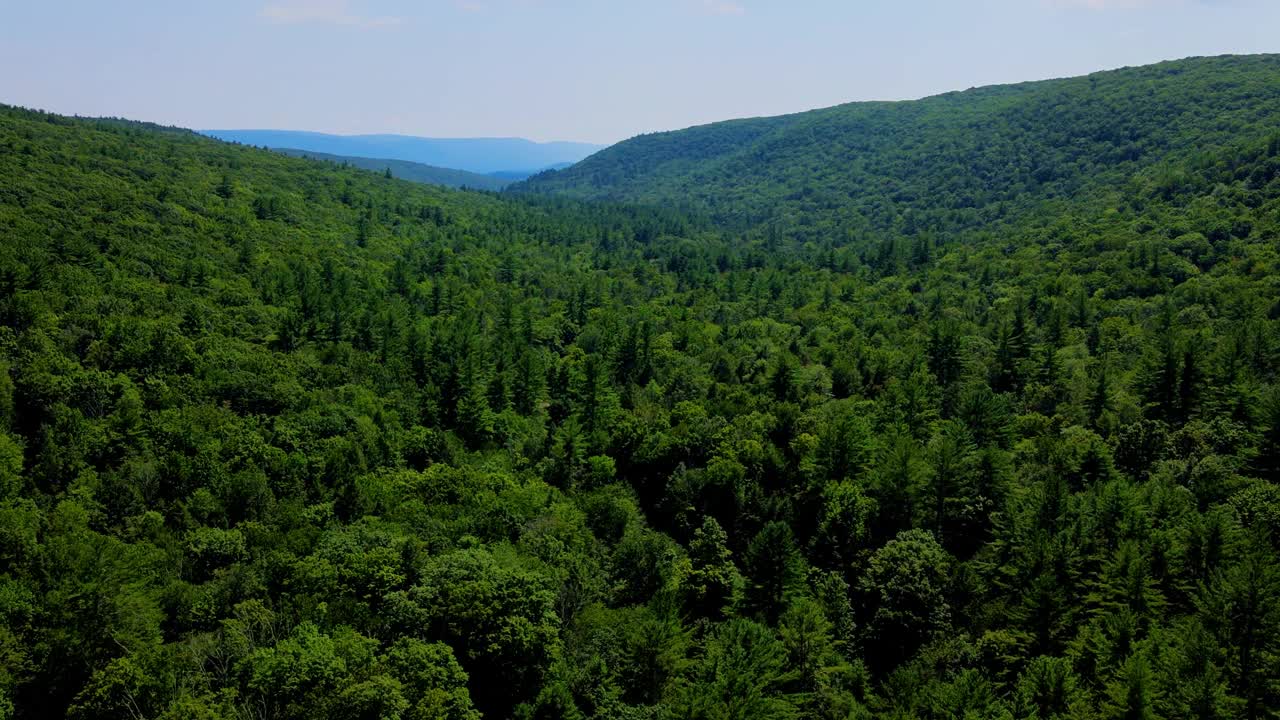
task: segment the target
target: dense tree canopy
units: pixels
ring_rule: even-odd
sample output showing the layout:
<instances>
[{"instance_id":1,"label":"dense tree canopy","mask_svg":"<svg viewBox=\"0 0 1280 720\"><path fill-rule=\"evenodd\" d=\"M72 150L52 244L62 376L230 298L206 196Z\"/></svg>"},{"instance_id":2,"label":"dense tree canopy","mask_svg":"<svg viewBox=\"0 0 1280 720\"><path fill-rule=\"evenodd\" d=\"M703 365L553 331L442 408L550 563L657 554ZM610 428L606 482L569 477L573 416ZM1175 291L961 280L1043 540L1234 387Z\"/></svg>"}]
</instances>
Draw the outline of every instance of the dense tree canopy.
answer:
<instances>
[{"instance_id":1,"label":"dense tree canopy","mask_svg":"<svg viewBox=\"0 0 1280 720\"><path fill-rule=\"evenodd\" d=\"M865 233L825 235L774 224L726 225L692 211L450 191L221 143L175 129L0 108L0 718L1112 718L1269 718L1280 712L1280 258L1280 136L1257 128L1275 95L1272 89L1195 122L1219 127L1209 150L1155 164L1098 156L1085 165L1056 155L1027 160L1065 188L1088 183L1090 192L1012 217L990 231L867 224ZM1119 118L1070 95L1082 81L1066 81L1058 114L991 118L1061 134L1136 133ZM1275 68L1271 58L1186 64L1187 96L1216 73ZM1145 71L1126 76L1129 95L1178 87ZM949 215L945 194L913 201ZM1004 199L972 198L982 218Z\"/></svg>"},{"instance_id":2,"label":"dense tree canopy","mask_svg":"<svg viewBox=\"0 0 1280 720\"><path fill-rule=\"evenodd\" d=\"M1133 174L1163 166L1162 185L1172 188L1190 177L1170 159L1186 160L1236 145L1241 138L1272 130L1280 110L1279 54L1192 59L1097 73L1083 77L971 89L908 102L859 102L784 116L727 121L678 131L642 135L601 151L565 170L545 172L514 188L521 192L698 207L733 227L768 226L775 234L819 243L878 242L894 244L883 251L914 264L926 262L935 251L930 244L968 233L992 235L1035 217L1052 217L1053 207L1121 188Z\"/></svg>"}]
</instances>

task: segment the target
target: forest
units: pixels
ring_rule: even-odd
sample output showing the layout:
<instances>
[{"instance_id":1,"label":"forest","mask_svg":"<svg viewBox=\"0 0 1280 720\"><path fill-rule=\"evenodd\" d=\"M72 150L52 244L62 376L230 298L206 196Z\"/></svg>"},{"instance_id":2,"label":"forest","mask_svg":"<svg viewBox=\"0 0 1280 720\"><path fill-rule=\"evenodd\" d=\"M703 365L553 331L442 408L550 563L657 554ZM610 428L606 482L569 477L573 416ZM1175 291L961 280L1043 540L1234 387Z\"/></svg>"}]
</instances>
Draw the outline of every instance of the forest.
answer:
<instances>
[{"instance_id":1,"label":"forest","mask_svg":"<svg viewBox=\"0 0 1280 720\"><path fill-rule=\"evenodd\" d=\"M1196 159L1212 162L1215 154L1274 131L1280 112L1280 54L1187 59L1066 79L979 88L905 102L859 102L792 115L729 121L679 131L644 135L616 144L563 171L543 173L516 187L516 192L683 206L703 211L724 227L742 230L767 226L800 241L849 243L941 232L951 237L1016 232L1022 224L1072 211L1082 202L1125 190L1134 177L1158 166L1173 174Z\"/></svg>"},{"instance_id":2,"label":"forest","mask_svg":"<svg viewBox=\"0 0 1280 720\"><path fill-rule=\"evenodd\" d=\"M628 143L506 194L456 191L213 140L176 128L0 107L0 718L467 720L1079 719L1272 718L1280 714L1280 64L1264 56L1187 62L1101 76L1096 87L1182 106L1182 120L1071 99L1090 79L986 89L939 100L988 136L916 125L888 150L851 165L828 163L813 193L787 185L821 155L761 149L723 166L690 150L682 166L733 180L678 201L658 169L650 189L596 194L577 174L627 150ZM924 111L903 103L900 121Z\"/></svg>"}]
</instances>

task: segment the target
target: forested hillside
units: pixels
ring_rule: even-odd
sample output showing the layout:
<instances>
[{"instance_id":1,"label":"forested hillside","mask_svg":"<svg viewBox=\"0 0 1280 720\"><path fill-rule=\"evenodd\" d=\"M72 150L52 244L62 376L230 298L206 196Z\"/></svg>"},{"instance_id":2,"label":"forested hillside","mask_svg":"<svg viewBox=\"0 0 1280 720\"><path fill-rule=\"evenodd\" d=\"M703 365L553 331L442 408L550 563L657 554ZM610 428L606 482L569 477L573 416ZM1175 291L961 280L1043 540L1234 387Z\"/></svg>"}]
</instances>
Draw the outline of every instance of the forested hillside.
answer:
<instances>
[{"instance_id":1,"label":"forested hillside","mask_svg":"<svg viewBox=\"0 0 1280 720\"><path fill-rule=\"evenodd\" d=\"M764 224L807 240L857 239L867 234L979 233L1049 212L1046 203L1088 200L1122 187L1133 174L1152 167L1186 162L1201 154L1217 152L1280 125L1280 54L1189 59L1068 79L981 88L907 102L862 102L780 117L730 121L679 131L644 135L606 149L565 170L541 174L516 188L521 192L550 193L587 198L690 205L713 213L720 220L747 228Z\"/></svg>"},{"instance_id":2,"label":"forested hillside","mask_svg":"<svg viewBox=\"0 0 1280 720\"><path fill-rule=\"evenodd\" d=\"M786 223L718 226L709 193L695 212L447 191L151 126L0 109L0 718L175 718L1268 718L1280 709L1280 134L1262 122L1277 92L1261 79L1273 58L1188 65L1181 93L1161 68L1131 72L1135 86L1182 103L1221 85L1222 115L1197 117L1198 137L1130 135L1136 159L1094 166L1072 141L1033 165L1060 199L1038 212L1027 196L991 181L1019 210L982 233L983 212L953 207L950 193L922 193L940 178L977 189L984 161L932 166L928 148L971 141L966 133L918 136L918 214L948 224L890 227L873 211L851 233L817 231L863 208L839 161L807 164L817 186L857 201L835 213L761 190L772 204L742 207L784 207ZM1173 119L1121 113L1074 127L1075 97L1057 103L1064 138ZM1111 190L1068 202L1083 169L1118 181ZM1158 143L1188 150L1157 163ZM887 171L866 200L899 182ZM979 91L994 102L1018 90Z\"/></svg>"}]
</instances>

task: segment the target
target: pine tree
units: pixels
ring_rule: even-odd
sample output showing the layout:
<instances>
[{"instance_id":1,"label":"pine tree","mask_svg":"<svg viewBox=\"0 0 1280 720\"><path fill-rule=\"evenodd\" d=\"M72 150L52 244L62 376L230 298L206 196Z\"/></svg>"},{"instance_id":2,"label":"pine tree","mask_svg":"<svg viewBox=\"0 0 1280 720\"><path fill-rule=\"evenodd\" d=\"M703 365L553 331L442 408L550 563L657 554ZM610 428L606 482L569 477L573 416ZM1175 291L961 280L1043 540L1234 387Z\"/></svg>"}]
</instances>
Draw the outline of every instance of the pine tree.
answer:
<instances>
[{"instance_id":1,"label":"pine tree","mask_svg":"<svg viewBox=\"0 0 1280 720\"><path fill-rule=\"evenodd\" d=\"M494 428L494 420L487 392L487 382L480 368L478 358L471 356L460 362L457 383L460 393L457 403L456 413L458 428L463 437L475 447L489 441Z\"/></svg>"},{"instance_id":2,"label":"pine tree","mask_svg":"<svg viewBox=\"0 0 1280 720\"><path fill-rule=\"evenodd\" d=\"M1179 381L1179 418L1184 421L1193 417L1198 411L1201 393L1202 374L1195 354L1191 349L1187 349L1183 355L1182 368Z\"/></svg>"},{"instance_id":3,"label":"pine tree","mask_svg":"<svg viewBox=\"0 0 1280 720\"><path fill-rule=\"evenodd\" d=\"M929 368L941 386L946 387L959 378L961 368L960 347L961 339L958 330L953 323L940 322L931 324L928 351L928 360Z\"/></svg>"},{"instance_id":4,"label":"pine tree","mask_svg":"<svg viewBox=\"0 0 1280 720\"><path fill-rule=\"evenodd\" d=\"M1122 609L1130 611L1142 621L1146 622L1158 617L1166 603L1150 570L1149 561L1143 554L1138 544L1133 541L1124 541L1113 553L1103 566L1094 591L1090 593L1088 600L1103 612L1112 612Z\"/></svg>"},{"instance_id":5,"label":"pine tree","mask_svg":"<svg viewBox=\"0 0 1280 720\"><path fill-rule=\"evenodd\" d=\"M779 636L787 652L788 667L794 674L794 685L800 694L799 699L802 704L812 704L812 696L819 688L822 676L842 663L835 647L832 626L818 602L808 597L799 597L781 617L779 625Z\"/></svg>"},{"instance_id":6,"label":"pine tree","mask_svg":"<svg viewBox=\"0 0 1280 720\"><path fill-rule=\"evenodd\" d=\"M931 470L928 482L932 508L929 524L946 547L956 528L955 517L952 508L969 500L964 494L969 484L969 476L972 470L973 455L976 449L964 427L954 422L946 422L930 442L928 448L928 457Z\"/></svg>"},{"instance_id":7,"label":"pine tree","mask_svg":"<svg viewBox=\"0 0 1280 720\"><path fill-rule=\"evenodd\" d=\"M750 543L744 556L744 569L747 580L746 603L747 608L771 624L775 623L785 607L789 595L795 588L803 573L803 560L796 546L791 529L787 524L775 521L766 524Z\"/></svg>"},{"instance_id":8,"label":"pine tree","mask_svg":"<svg viewBox=\"0 0 1280 720\"><path fill-rule=\"evenodd\" d=\"M1166 304L1163 311L1158 343L1154 352L1148 355L1146 365L1144 394L1147 402L1151 407L1154 417L1173 423L1181 420L1180 390L1182 385L1182 375L1184 368L1183 355L1179 352L1171 305Z\"/></svg>"},{"instance_id":9,"label":"pine tree","mask_svg":"<svg viewBox=\"0 0 1280 720\"><path fill-rule=\"evenodd\" d=\"M594 452L602 451L608 443L613 423L619 408L619 400L609 382L609 375L600 356L593 354L585 356L574 374L572 390L574 413L592 445Z\"/></svg>"},{"instance_id":10,"label":"pine tree","mask_svg":"<svg viewBox=\"0 0 1280 720\"><path fill-rule=\"evenodd\" d=\"M526 347L520 350L513 369L512 392L512 402L516 412L526 416L534 414L540 407L545 386L545 376L537 354L532 348Z\"/></svg>"},{"instance_id":11,"label":"pine tree","mask_svg":"<svg viewBox=\"0 0 1280 720\"><path fill-rule=\"evenodd\" d=\"M724 618L737 605L743 584L743 578L733 562L727 536L717 521L709 515L695 532L689 550L692 569L687 580L687 603L694 615L718 621Z\"/></svg>"},{"instance_id":12,"label":"pine tree","mask_svg":"<svg viewBox=\"0 0 1280 720\"><path fill-rule=\"evenodd\" d=\"M1223 652L1211 636L1197 620L1191 619L1181 624L1175 631L1178 642L1177 653L1173 661L1172 676L1167 682L1169 689L1167 716L1197 720L1222 720L1236 716L1234 699L1229 696L1226 678L1221 666Z\"/></svg>"},{"instance_id":13,"label":"pine tree","mask_svg":"<svg viewBox=\"0 0 1280 720\"><path fill-rule=\"evenodd\" d=\"M362 215L357 221L356 236L356 243L357 247L363 248L367 247L371 232L371 223L368 216Z\"/></svg>"},{"instance_id":14,"label":"pine tree","mask_svg":"<svg viewBox=\"0 0 1280 720\"><path fill-rule=\"evenodd\" d=\"M1280 563L1269 540L1264 537L1250 537L1243 558L1223 572L1219 572L1211 583L1203 587L1196 600L1200 621L1229 651L1227 670L1232 692L1242 698L1244 703L1242 716L1251 720L1269 717L1277 702L1277 682L1280 678Z\"/></svg>"},{"instance_id":15,"label":"pine tree","mask_svg":"<svg viewBox=\"0 0 1280 720\"><path fill-rule=\"evenodd\" d=\"M875 475L872 484L874 497L878 504L879 514L876 524L876 535L881 538L891 538L899 532L912 527L918 512L927 476L927 469L916 441L904 433L898 433L886 441L877 458Z\"/></svg>"},{"instance_id":16,"label":"pine tree","mask_svg":"<svg viewBox=\"0 0 1280 720\"><path fill-rule=\"evenodd\" d=\"M1270 389L1264 396L1261 405L1258 450L1251 463L1251 469L1255 475L1272 483L1280 483L1280 385Z\"/></svg>"},{"instance_id":17,"label":"pine tree","mask_svg":"<svg viewBox=\"0 0 1280 720\"><path fill-rule=\"evenodd\" d=\"M1088 708L1087 697L1067 658L1047 657L1037 657L1030 662L1018 680L1017 694L1022 717L1031 717L1040 720L1067 720L1074 718L1086 717Z\"/></svg>"},{"instance_id":18,"label":"pine tree","mask_svg":"<svg viewBox=\"0 0 1280 720\"><path fill-rule=\"evenodd\" d=\"M1108 377L1107 364L1105 360L1099 363L1093 391L1090 397L1089 406L1089 421L1092 428L1100 428L1105 415L1112 407L1110 382Z\"/></svg>"},{"instance_id":19,"label":"pine tree","mask_svg":"<svg viewBox=\"0 0 1280 720\"><path fill-rule=\"evenodd\" d=\"M668 709L670 716L692 720L792 720L798 716L793 697L783 691L789 678L786 649L767 627L745 619L733 619L716 627L705 642L705 651L690 673L689 682L677 691Z\"/></svg>"},{"instance_id":20,"label":"pine tree","mask_svg":"<svg viewBox=\"0 0 1280 720\"><path fill-rule=\"evenodd\" d=\"M1108 689L1109 701L1107 709L1109 717L1119 720L1157 720L1155 707L1158 701L1148 661L1140 654L1135 654L1126 661L1121 672L1116 680Z\"/></svg>"}]
</instances>

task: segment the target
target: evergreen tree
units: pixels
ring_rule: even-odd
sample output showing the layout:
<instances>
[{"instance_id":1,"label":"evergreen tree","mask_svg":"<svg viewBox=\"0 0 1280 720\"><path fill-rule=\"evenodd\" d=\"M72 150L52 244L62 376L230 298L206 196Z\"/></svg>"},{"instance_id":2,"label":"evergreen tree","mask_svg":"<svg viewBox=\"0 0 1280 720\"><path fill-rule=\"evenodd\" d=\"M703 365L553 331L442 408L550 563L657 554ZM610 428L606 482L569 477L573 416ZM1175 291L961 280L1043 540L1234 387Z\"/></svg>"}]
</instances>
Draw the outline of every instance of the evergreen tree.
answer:
<instances>
[{"instance_id":1,"label":"evergreen tree","mask_svg":"<svg viewBox=\"0 0 1280 720\"><path fill-rule=\"evenodd\" d=\"M746 608L771 624L775 623L785 608L790 595L796 588L804 573L802 558L798 550L790 527L784 523L775 521L766 524L750 542L744 555L744 573L748 581L745 596Z\"/></svg>"},{"instance_id":2,"label":"evergreen tree","mask_svg":"<svg viewBox=\"0 0 1280 720\"><path fill-rule=\"evenodd\" d=\"M1272 547L1266 540L1254 537L1242 559L1226 570L1217 574L1211 583L1203 587L1196 600L1200 620L1222 645L1229 648L1227 671L1232 692L1243 700L1242 716L1253 719L1266 717L1275 706L1277 682L1280 678L1280 567Z\"/></svg>"},{"instance_id":3,"label":"evergreen tree","mask_svg":"<svg viewBox=\"0 0 1280 720\"><path fill-rule=\"evenodd\" d=\"M690 681L678 690L671 709L672 716L697 720L781 720L798 717L797 708L782 690L789 678L786 649L766 627L745 619L735 619L720 625L707 640L705 653L693 670Z\"/></svg>"},{"instance_id":4,"label":"evergreen tree","mask_svg":"<svg viewBox=\"0 0 1280 720\"><path fill-rule=\"evenodd\" d=\"M689 549L692 570L687 581L688 604L695 616L718 620L724 618L737 604L742 591L743 579L732 559L732 554L727 545L727 536L717 521L708 515L695 533Z\"/></svg>"}]
</instances>

